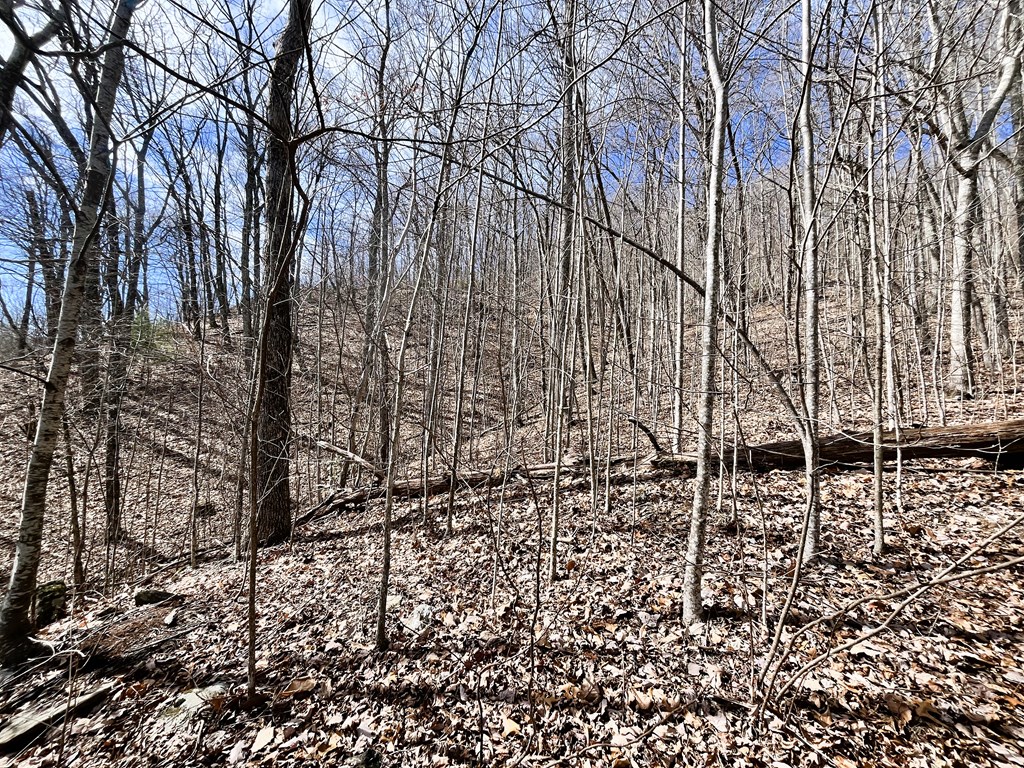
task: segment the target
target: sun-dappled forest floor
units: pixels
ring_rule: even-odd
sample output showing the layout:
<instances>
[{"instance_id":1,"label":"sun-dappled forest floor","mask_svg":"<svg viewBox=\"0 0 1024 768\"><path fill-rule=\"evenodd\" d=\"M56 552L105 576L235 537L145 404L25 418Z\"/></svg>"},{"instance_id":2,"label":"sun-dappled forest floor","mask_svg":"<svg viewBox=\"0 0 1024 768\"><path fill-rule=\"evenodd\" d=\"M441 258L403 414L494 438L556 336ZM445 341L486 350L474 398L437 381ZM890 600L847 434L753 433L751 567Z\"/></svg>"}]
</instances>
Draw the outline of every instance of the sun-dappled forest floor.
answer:
<instances>
[{"instance_id":1,"label":"sun-dappled forest floor","mask_svg":"<svg viewBox=\"0 0 1024 768\"><path fill-rule=\"evenodd\" d=\"M1024 521L1022 472L975 460L932 460L887 468L888 554L871 558L872 475L866 468L823 471L823 552L792 588L804 494L802 472L725 473L717 483L704 586L707 621L688 627L680 619L683 561L693 484L685 477L646 478L591 492L577 475L562 488L557 581L548 581L551 481L456 492L452 536L444 535L447 496L432 497L426 517L420 500L397 505L388 618L389 651L373 649L381 566L382 501L344 509L299 527L290 544L258 551L257 700L245 697L248 638L245 563L236 561L232 539L247 392L237 349L170 331L135 359L122 415L122 536L105 540L102 425L82 412L80 388L69 395L70 464L62 442L52 473L40 580L72 581L71 478L84 537L86 585L70 598L71 615L40 631L53 656L0 677L0 766L405 765L610 766L895 766L1024 765ZM346 445L360 345L348 338L339 351L304 335L295 372L293 492L298 517L336 489L339 465L315 441ZM499 393L483 387L469 417L476 430L461 467L482 470L543 459L544 428L534 380L514 424ZM13 556L36 381L0 370L0 553L6 568ZM790 438L793 429L764 376L750 369L724 390L716 425L727 447L739 430L747 444ZM620 371L607 374L592 444L609 453L648 454L652 446L628 421L629 407L667 444L669 401L638 403ZM920 386L904 401L908 423L974 423L1018 417L1024 404L1013 366L971 401L941 400L941 390ZM836 367L823 390L823 433L871 428L862 372ZM412 366L400 481L421 472L422 366ZM589 450L583 424L569 434L570 462ZM163 590L165 601L139 606L139 590ZM444 446L433 456L433 472L445 472Z\"/></svg>"},{"instance_id":2,"label":"sun-dappled forest floor","mask_svg":"<svg viewBox=\"0 0 1024 768\"><path fill-rule=\"evenodd\" d=\"M762 765L915 766L1024 764L1024 566L998 567L1024 555L1021 526L985 543L1024 510L1021 473L949 460L903 468L900 510L889 512L889 555L869 557L871 473L846 470L823 477L824 553L804 574L784 621L776 653L768 655L792 580L803 495L800 472L742 473L725 483L719 512L711 528L705 585L706 623L687 627L678 618L690 481L674 479L613 488L610 511L593 514L588 491L564 494L559 580L549 585L544 569L550 487L502 501L499 493L457 496L454 535L444 536L438 506L425 526L420 503L398 508L386 653L372 649L381 534L380 506L346 512L301 528L292 543L259 553L258 701L245 700L246 608L243 567L225 549L207 552L194 569L182 561L107 597L93 596L43 633L55 655L3 680L0 723L97 691L95 702L47 730L35 729L0 758L0 765L104 766L273 765ZM175 595L158 606L135 606L132 592L142 585Z\"/></svg>"}]
</instances>

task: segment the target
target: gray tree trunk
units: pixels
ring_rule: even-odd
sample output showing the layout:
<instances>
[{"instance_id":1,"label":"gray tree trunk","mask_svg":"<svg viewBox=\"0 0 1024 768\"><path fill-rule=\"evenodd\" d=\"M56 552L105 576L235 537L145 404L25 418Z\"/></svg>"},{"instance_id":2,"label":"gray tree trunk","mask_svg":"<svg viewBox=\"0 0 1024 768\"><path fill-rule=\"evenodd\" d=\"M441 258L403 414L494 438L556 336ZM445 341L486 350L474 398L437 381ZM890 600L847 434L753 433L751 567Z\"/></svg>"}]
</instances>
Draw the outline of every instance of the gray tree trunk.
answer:
<instances>
[{"instance_id":1,"label":"gray tree trunk","mask_svg":"<svg viewBox=\"0 0 1024 768\"><path fill-rule=\"evenodd\" d=\"M814 138L811 120L811 90L813 79L813 58L810 0L803 0L801 34L803 90L798 117L801 151L800 195L803 233L802 251L803 333L802 344L803 364L801 437L805 459L806 504L805 523L801 544L802 561L806 562L814 558L819 545L820 533L820 501L818 492L820 359L819 354L819 287L817 211L817 192L815 176Z\"/></svg>"},{"instance_id":2,"label":"gray tree trunk","mask_svg":"<svg viewBox=\"0 0 1024 768\"><path fill-rule=\"evenodd\" d=\"M1018 81L1021 69L1021 56L1024 51L1024 37L1017 32L1013 17L1019 14L1018 0L1007 0L999 26L1001 57L999 76L977 121L973 134L969 132L963 92L959 91L947 94L939 111L941 133L947 144L956 151L953 164L958 176L951 264L951 308L949 333L950 349L947 385L950 391L964 398L973 397L975 384L974 352L972 342L972 320L974 285L974 234L981 214L978 175L984 149L995 126L997 117L1012 88ZM933 39L931 55L936 76L945 55L947 41L936 9L932 6L930 22Z\"/></svg>"},{"instance_id":3,"label":"gray tree trunk","mask_svg":"<svg viewBox=\"0 0 1024 768\"><path fill-rule=\"evenodd\" d=\"M0 609L0 664L7 665L22 661L31 650L30 608L35 589L40 560L47 491L54 451L61 432L63 405L75 344L87 273L92 270L99 227L99 208L108 190L112 173L109 128L117 91L124 68L124 50L122 45L138 2L134 0L119 0L108 35L92 128L88 168L75 227L72 255L68 269L55 341L25 480L18 540L8 592Z\"/></svg>"},{"instance_id":4,"label":"gray tree trunk","mask_svg":"<svg viewBox=\"0 0 1024 768\"><path fill-rule=\"evenodd\" d=\"M705 535L708 515L710 483L715 467L712 462L713 428L719 311L718 302L720 269L722 189L724 175L726 124L728 113L728 90L719 59L716 7L713 0L704 0L704 29L706 60L714 97L714 120L711 137L711 150L708 188L703 311L701 334L701 362L697 420L697 461L684 572L682 613L685 624L700 620L703 613L701 594Z\"/></svg>"},{"instance_id":5,"label":"gray tree trunk","mask_svg":"<svg viewBox=\"0 0 1024 768\"><path fill-rule=\"evenodd\" d=\"M948 382L949 390L962 397L969 398L974 395L975 357L972 340L974 234L980 215L980 200L978 195L977 164L977 151L967 158L958 179L956 203L953 226L953 244L951 264L950 347Z\"/></svg>"},{"instance_id":6,"label":"gray tree trunk","mask_svg":"<svg viewBox=\"0 0 1024 768\"><path fill-rule=\"evenodd\" d=\"M685 272L686 178L686 118L687 36L686 24L688 3L684 0L680 13L679 60L679 98L678 133L679 151L677 164L678 182L676 257L676 266L681 272ZM673 331L673 450L678 453L683 449L683 431L685 396L684 390L685 380L685 282L677 280L675 288L675 325Z\"/></svg>"},{"instance_id":7,"label":"gray tree trunk","mask_svg":"<svg viewBox=\"0 0 1024 768\"><path fill-rule=\"evenodd\" d=\"M291 117L297 71L307 44L311 20L311 0L292 0L287 24L280 38L271 80L268 113L269 136L267 154L266 200L267 208L267 239L264 259L268 286L266 312L261 343L263 347L257 376L262 377L256 436L257 454L253 481L259 495L256 535L259 543L272 544L286 540L291 534L290 459L290 389L293 346L292 307L292 288L295 253L300 236L293 211L295 169Z\"/></svg>"},{"instance_id":8,"label":"gray tree trunk","mask_svg":"<svg viewBox=\"0 0 1024 768\"><path fill-rule=\"evenodd\" d=\"M24 78L24 71L35 56L35 51L54 37L64 23L63 11L51 11L53 15L43 28L35 34L30 36L26 35L21 24L14 16L14 4L3 3L0 7L0 20L14 38L13 49L0 70L0 146L13 122L12 112L14 95Z\"/></svg>"}]
</instances>

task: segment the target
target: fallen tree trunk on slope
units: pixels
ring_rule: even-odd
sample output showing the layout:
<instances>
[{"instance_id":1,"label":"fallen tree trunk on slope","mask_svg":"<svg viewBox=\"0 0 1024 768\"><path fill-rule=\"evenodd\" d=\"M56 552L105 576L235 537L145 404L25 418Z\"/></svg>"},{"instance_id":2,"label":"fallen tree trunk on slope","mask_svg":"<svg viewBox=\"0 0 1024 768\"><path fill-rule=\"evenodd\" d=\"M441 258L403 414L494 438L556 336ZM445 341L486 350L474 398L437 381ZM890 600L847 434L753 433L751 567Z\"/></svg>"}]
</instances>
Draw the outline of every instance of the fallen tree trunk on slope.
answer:
<instances>
[{"instance_id":1,"label":"fallen tree trunk on slope","mask_svg":"<svg viewBox=\"0 0 1024 768\"><path fill-rule=\"evenodd\" d=\"M903 428L899 432L887 431L882 434L883 459L887 461L896 460L898 450L905 461L932 458L979 458L1004 466L1017 466L1024 460L1024 419L953 426ZM734 457L732 450L726 452L721 459L731 467L734 460L738 468L757 471L803 468L804 462L802 444L798 439L737 448ZM873 461L873 437L871 432L843 433L822 438L820 444L820 460L823 467L865 464ZM677 463L693 464L687 456L658 456L652 461L655 465L667 468Z\"/></svg>"},{"instance_id":2,"label":"fallen tree trunk on slope","mask_svg":"<svg viewBox=\"0 0 1024 768\"><path fill-rule=\"evenodd\" d=\"M883 459L892 462L900 451L903 459L909 461L928 458L981 458L1002 467L1024 466L1024 418L1010 421L939 427L918 427L886 432L882 435ZM515 467L507 471L467 471L453 478L451 474L428 479L416 478L394 484L393 495L396 499L420 498L448 492L454 482L458 488L479 490L514 483L521 485L554 479L556 464L547 463ZM606 468L613 484L669 476L684 476L693 472L696 462L696 455L656 453L644 458L627 455L598 460L599 477L603 479ZM743 470L756 471L801 469L804 462L802 446L798 439L728 449L719 458L729 469L734 465ZM821 465L825 468L870 464L873 459L873 441L871 432L830 435L822 439L820 446ZM296 520L297 526L345 507L360 505L385 495L385 485L337 490ZM570 485L590 482L591 460L582 458L561 466L561 473Z\"/></svg>"},{"instance_id":3,"label":"fallen tree trunk on slope","mask_svg":"<svg viewBox=\"0 0 1024 768\"><path fill-rule=\"evenodd\" d=\"M382 483L377 485L349 490L335 490L320 503L296 519L295 525L301 525L315 518L344 507L363 504L370 500L385 497L386 487ZM395 499L413 498L447 493L451 487L453 478L450 474L446 476L430 478L425 482L420 478L395 483L392 494ZM501 472L470 471L459 475L456 481L458 485L473 488L491 487L502 483L508 474Z\"/></svg>"},{"instance_id":4,"label":"fallen tree trunk on slope","mask_svg":"<svg viewBox=\"0 0 1024 768\"><path fill-rule=\"evenodd\" d=\"M463 471L454 478L449 474L426 479L418 478L397 482L393 487L393 499L422 498L449 492L454 480L457 489L478 490L513 484L520 490L525 490L529 483L551 480L555 477L556 463L545 463L534 465L517 466L507 471ZM294 525L299 526L343 508L362 505L371 500L385 498L386 486L377 484L367 487L334 490L324 500L298 517ZM615 470L611 475L612 484L616 484L651 474L653 467L649 458L637 458L631 454L598 461L602 472L606 466ZM577 461L562 464L563 487L588 482L590 461L582 457ZM686 473L672 467L668 472L658 469L656 475L675 475ZM637 472L632 471L635 463Z\"/></svg>"}]
</instances>

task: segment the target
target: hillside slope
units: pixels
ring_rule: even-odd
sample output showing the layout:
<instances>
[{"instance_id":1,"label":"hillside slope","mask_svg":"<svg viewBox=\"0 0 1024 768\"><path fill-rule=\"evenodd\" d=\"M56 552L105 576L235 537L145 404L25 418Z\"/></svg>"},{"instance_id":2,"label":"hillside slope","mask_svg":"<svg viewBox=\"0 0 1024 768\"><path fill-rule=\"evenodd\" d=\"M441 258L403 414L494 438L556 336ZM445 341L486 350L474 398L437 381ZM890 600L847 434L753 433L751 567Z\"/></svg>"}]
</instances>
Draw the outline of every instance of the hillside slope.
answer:
<instances>
[{"instance_id":1,"label":"hillside slope","mask_svg":"<svg viewBox=\"0 0 1024 768\"><path fill-rule=\"evenodd\" d=\"M6 721L16 709L40 709L108 684L113 688L94 708L10 748L0 765L704 765L1024 765L1024 590L1021 586L1023 543L1019 526L965 559L972 549L1020 514L1020 474L920 467L905 471L902 516L893 521L892 554L878 563L867 558L870 474L846 473L825 477L827 555L806 574L782 634L788 654L771 686L753 687L787 592L802 494L797 472L739 476L722 508L738 510L739 526L719 519L712 533L705 601L712 608L706 624L687 628L678 619L687 489L681 480L616 489L610 515L591 515L588 494L566 494L563 579L548 586L538 570L538 525L544 521L548 494L501 503L498 496L461 499L451 540L422 525L417 508L400 511L389 618L392 647L383 654L371 650L380 530L378 509L325 520L301 531L292 544L260 552L258 663L263 699L244 701L246 630L242 565L215 551L193 570L184 563L163 569L149 584L177 595L167 605L135 607L128 587L46 630L55 656L4 681L0 711ZM814 657L819 663L797 679L794 670Z\"/></svg>"}]
</instances>

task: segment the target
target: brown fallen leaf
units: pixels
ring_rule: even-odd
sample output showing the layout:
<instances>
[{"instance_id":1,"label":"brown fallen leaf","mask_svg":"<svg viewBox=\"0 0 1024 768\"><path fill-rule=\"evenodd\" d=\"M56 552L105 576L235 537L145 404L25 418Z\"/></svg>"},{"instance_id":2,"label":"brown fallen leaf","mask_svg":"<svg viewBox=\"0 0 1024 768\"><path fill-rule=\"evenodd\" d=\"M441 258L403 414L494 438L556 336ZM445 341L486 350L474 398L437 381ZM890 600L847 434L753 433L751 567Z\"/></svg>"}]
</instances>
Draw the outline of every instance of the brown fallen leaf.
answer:
<instances>
[{"instance_id":1,"label":"brown fallen leaf","mask_svg":"<svg viewBox=\"0 0 1024 768\"><path fill-rule=\"evenodd\" d=\"M275 730L273 726L265 726L257 733L250 750L250 754L255 754L264 748L274 740Z\"/></svg>"},{"instance_id":2,"label":"brown fallen leaf","mask_svg":"<svg viewBox=\"0 0 1024 768\"><path fill-rule=\"evenodd\" d=\"M280 696L284 697L293 696L297 694L308 693L314 690L317 685L317 679L308 677L306 678L296 678L289 682L285 689L281 691Z\"/></svg>"},{"instance_id":3,"label":"brown fallen leaf","mask_svg":"<svg viewBox=\"0 0 1024 768\"><path fill-rule=\"evenodd\" d=\"M521 730L519 724L509 718L505 717L503 723L503 728L502 737L506 738L511 735L519 734Z\"/></svg>"}]
</instances>

